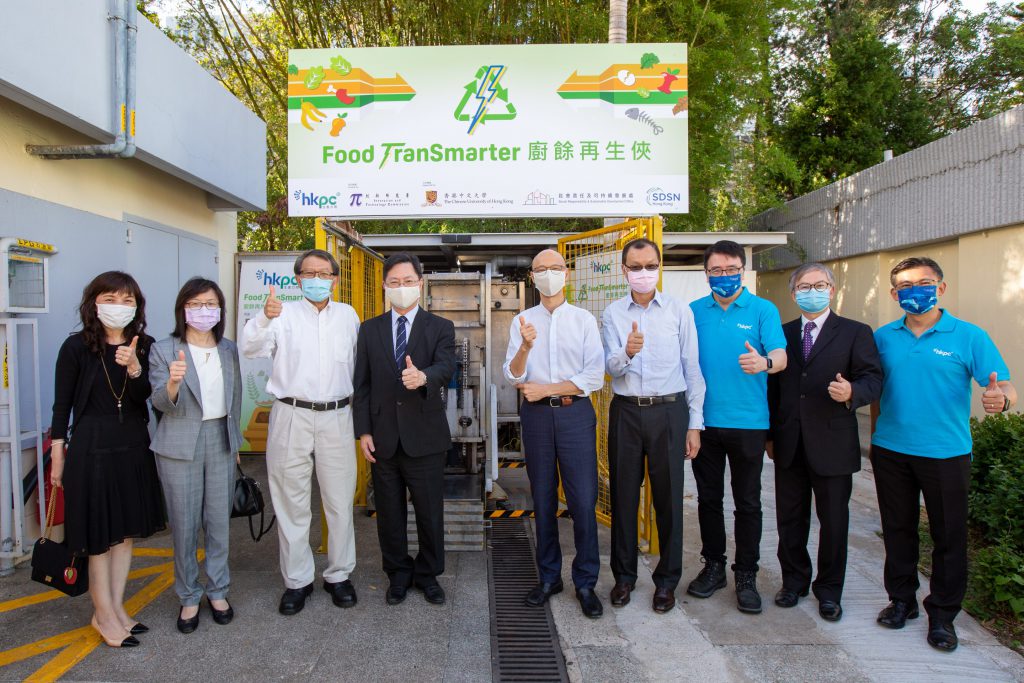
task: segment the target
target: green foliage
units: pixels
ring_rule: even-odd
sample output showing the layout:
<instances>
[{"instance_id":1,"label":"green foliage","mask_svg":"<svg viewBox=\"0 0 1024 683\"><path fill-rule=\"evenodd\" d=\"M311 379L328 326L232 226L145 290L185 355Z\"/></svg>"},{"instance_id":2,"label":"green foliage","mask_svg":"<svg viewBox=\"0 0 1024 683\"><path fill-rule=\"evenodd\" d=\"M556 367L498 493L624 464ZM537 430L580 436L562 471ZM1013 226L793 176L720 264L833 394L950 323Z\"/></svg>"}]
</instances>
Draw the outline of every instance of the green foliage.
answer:
<instances>
[{"instance_id":1,"label":"green foliage","mask_svg":"<svg viewBox=\"0 0 1024 683\"><path fill-rule=\"evenodd\" d=\"M1024 556L1008 539L999 538L991 545L979 549L971 559L970 572L970 600L966 606L971 614L981 619L988 619L1005 614L1010 614L1019 619L1024 617Z\"/></svg>"}]
</instances>

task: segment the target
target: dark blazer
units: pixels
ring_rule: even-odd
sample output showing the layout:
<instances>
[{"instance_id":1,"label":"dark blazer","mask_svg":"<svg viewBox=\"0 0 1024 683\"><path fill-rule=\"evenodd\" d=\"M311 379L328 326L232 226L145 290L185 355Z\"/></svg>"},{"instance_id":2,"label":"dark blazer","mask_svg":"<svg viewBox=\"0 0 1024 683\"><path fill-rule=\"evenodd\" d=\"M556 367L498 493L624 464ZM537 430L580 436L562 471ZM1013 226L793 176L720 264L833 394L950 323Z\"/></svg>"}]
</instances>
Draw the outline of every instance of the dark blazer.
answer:
<instances>
[{"instance_id":1,"label":"dark blazer","mask_svg":"<svg viewBox=\"0 0 1024 683\"><path fill-rule=\"evenodd\" d=\"M861 457L856 409L879 399L882 386L882 372L880 359L871 328L862 323L841 317L831 311L805 362L802 351L801 317L787 323L783 327L787 343L788 364L784 371L769 376L768 396L771 417L769 439L773 441L775 466L784 468L791 465L801 438L809 465L819 476L834 476L853 473L860 469ZM851 407L833 400L828 393L828 387L838 372L853 385Z\"/></svg>"},{"instance_id":2,"label":"dark blazer","mask_svg":"<svg viewBox=\"0 0 1024 683\"><path fill-rule=\"evenodd\" d=\"M441 393L451 380L456 370L454 323L420 308L417 312L408 336L407 355L411 356L414 366L426 374L427 384L415 390L406 390L401 381L401 373L405 368L404 360L399 367L394 357L392 314L390 310L363 323L359 328L354 377L353 410L354 430L357 438L365 434L373 435L377 458L390 458L395 452L400 441L405 453L413 457L446 452L451 446L451 437Z\"/></svg>"}]
</instances>

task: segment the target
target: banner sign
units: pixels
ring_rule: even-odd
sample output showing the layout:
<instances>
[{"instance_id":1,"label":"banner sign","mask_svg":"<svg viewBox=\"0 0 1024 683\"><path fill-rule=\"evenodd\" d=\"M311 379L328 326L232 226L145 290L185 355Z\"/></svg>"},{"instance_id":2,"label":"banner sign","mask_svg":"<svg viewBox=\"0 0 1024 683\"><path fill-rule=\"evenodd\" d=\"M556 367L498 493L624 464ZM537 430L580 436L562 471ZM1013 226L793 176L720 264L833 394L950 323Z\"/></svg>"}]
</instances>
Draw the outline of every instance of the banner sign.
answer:
<instances>
[{"instance_id":1,"label":"banner sign","mask_svg":"<svg viewBox=\"0 0 1024 683\"><path fill-rule=\"evenodd\" d=\"M641 216L688 211L688 106L686 45L680 44L531 45L290 50L288 73L288 122L289 216L332 216L350 218L573 216Z\"/></svg>"},{"instance_id":2,"label":"banner sign","mask_svg":"<svg viewBox=\"0 0 1024 683\"><path fill-rule=\"evenodd\" d=\"M275 286L275 293L281 301L300 301L303 297L293 272L294 255L283 254L279 257L269 257L265 259L240 260L237 309L237 335L241 349L243 332L246 322L261 312L271 285ZM240 422L244 440L241 451L265 451L270 411L275 398L266 392L266 385L271 373L272 361L268 358L249 359L240 352L239 358L243 387L243 395Z\"/></svg>"}]
</instances>

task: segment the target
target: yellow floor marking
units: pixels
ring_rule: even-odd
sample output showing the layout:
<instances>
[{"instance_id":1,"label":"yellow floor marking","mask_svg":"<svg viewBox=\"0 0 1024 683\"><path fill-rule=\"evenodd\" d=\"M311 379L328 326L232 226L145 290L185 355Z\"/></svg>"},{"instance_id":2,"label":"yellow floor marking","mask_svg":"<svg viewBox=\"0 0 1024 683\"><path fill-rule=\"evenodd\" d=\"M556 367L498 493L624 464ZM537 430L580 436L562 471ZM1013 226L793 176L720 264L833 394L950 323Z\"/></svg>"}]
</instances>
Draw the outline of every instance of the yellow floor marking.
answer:
<instances>
[{"instance_id":1,"label":"yellow floor marking","mask_svg":"<svg viewBox=\"0 0 1024 683\"><path fill-rule=\"evenodd\" d=\"M0 668L55 650L60 650L52 658L27 677L26 681L50 682L58 680L102 643L101 636L90 626L85 626L22 646L0 652ZM125 602L126 611L132 617L154 600L174 582L173 562L167 562L130 571L129 580L151 576L155 577ZM0 613L65 597L62 592L51 590L38 594L0 603ZM137 557L173 557L173 550L168 548L134 548L133 555ZM201 548L196 555L201 562L205 554Z\"/></svg>"}]
</instances>

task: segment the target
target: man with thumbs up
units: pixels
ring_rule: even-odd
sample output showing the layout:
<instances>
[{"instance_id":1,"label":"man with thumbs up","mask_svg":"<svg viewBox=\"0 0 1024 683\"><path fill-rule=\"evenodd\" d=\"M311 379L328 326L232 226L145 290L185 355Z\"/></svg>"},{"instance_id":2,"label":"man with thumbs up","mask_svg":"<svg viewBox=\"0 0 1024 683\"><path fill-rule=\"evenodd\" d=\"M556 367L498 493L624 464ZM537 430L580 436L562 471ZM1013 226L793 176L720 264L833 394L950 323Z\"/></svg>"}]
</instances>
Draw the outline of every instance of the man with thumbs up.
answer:
<instances>
[{"instance_id":1,"label":"man with thumbs up","mask_svg":"<svg viewBox=\"0 0 1024 683\"><path fill-rule=\"evenodd\" d=\"M927 643L942 651L952 651L959 645L953 621L960 610L967 583L967 520L972 442L969 423L971 413L972 379L984 388L980 404L989 415L1007 411L1017 402L1017 392L1009 380L1009 370L987 332L937 306L947 287L940 265L928 257L912 257L897 263L890 273L891 295L907 315L877 330L875 336L885 376L880 401L873 405L872 461L886 552L884 582L891 603L878 614L877 623L896 630L920 615L917 601L920 501L923 492L933 545L930 593L923 601L929 620Z\"/></svg>"},{"instance_id":2,"label":"man with thumbs up","mask_svg":"<svg viewBox=\"0 0 1024 683\"><path fill-rule=\"evenodd\" d=\"M789 280L791 295L803 314L784 325L788 362L785 370L769 377L768 390L771 424L766 451L774 461L776 514L779 537L778 556L782 571L782 586L775 596L775 605L786 608L793 607L811 588L819 604L819 616L831 622L842 618L841 600L845 578L852 475L861 468L861 454L856 409L873 403L881 393L882 371L871 327L842 317L829 309L835 290L835 276L829 267L819 263L808 263L795 269ZM811 520L812 494L820 526L816 576L812 584L812 564L807 549Z\"/></svg>"}]
</instances>

